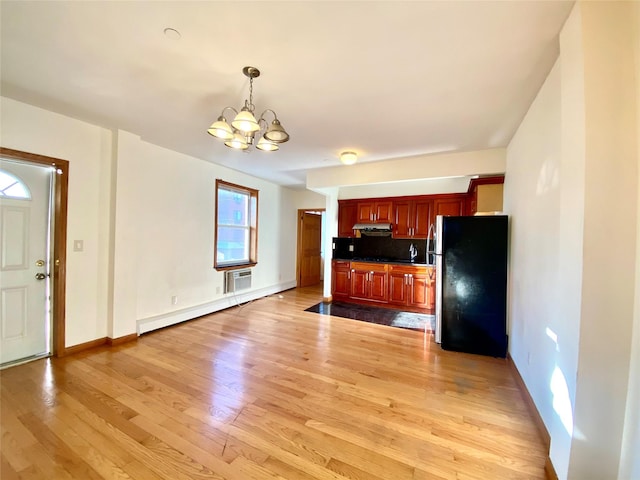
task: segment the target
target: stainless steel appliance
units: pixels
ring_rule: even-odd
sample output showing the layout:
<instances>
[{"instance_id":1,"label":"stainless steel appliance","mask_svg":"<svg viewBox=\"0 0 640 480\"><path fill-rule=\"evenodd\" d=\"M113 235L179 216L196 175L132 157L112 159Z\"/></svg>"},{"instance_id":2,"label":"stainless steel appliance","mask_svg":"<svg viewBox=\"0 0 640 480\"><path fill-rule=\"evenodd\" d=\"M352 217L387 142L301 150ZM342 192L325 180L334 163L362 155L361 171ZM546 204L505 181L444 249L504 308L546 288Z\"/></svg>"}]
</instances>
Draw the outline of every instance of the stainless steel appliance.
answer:
<instances>
[{"instance_id":1,"label":"stainless steel appliance","mask_svg":"<svg viewBox=\"0 0 640 480\"><path fill-rule=\"evenodd\" d=\"M506 323L508 217L503 215L496 216L436 217L435 251L436 263L436 342L440 343L443 349L501 357L506 356L507 346Z\"/></svg>"}]
</instances>

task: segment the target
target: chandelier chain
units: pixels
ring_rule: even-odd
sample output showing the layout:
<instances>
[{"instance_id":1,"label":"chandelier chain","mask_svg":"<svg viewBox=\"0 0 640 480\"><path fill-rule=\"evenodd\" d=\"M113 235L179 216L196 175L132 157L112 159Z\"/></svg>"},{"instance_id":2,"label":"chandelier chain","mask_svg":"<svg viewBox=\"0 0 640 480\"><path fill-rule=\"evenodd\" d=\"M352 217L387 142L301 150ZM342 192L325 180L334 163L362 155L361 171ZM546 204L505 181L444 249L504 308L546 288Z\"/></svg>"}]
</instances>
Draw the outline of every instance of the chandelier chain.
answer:
<instances>
[{"instance_id":1,"label":"chandelier chain","mask_svg":"<svg viewBox=\"0 0 640 480\"><path fill-rule=\"evenodd\" d=\"M251 112L255 111L255 107L253 103L253 76L250 76L250 88L249 103L248 107Z\"/></svg>"}]
</instances>

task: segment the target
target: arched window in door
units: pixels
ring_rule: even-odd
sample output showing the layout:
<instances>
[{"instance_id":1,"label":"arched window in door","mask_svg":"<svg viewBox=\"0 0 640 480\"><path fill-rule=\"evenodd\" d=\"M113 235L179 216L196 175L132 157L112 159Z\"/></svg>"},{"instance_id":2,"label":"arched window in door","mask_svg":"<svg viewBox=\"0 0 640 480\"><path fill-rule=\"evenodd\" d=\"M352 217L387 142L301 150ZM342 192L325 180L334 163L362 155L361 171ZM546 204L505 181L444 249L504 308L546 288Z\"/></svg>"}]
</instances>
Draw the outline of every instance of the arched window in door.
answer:
<instances>
[{"instance_id":1,"label":"arched window in door","mask_svg":"<svg viewBox=\"0 0 640 480\"><path fill-rule=\"evenodd\" d=\"M28 188L20 179L4 170L0 169L0 198L25 199L31 199L31 195Z\"/></svg>"}]
</instances>

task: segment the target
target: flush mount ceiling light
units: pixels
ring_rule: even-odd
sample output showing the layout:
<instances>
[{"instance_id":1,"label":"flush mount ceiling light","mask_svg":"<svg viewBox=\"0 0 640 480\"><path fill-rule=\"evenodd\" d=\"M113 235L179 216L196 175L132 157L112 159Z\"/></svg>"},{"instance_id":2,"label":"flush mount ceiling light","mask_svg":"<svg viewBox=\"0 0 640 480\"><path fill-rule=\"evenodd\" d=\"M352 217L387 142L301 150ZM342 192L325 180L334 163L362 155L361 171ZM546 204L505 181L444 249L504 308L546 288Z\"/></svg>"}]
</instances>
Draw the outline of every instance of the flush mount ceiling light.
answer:
<instances>
[{"instance_id":1,"label":"flush mount ceiling light","mask_svg":"<svg viewBox=\"0 0 640 480\"><path fill-rule=\"evenodd\" d=\"M352 165L356 163L357 159L357 155L355 152L351 151L345 151L340 154L340 160L343 164L348 165Z\"/></svg>"},{"instance_id":2,"label":"flush mount ceiling light","mask_svg":"<svg viewBox=\"0 0 640 480\"><path fill-rule=\"evenodd\" d=\"M209 134L224 141L225 145L231 148L242 150L247 150L254 142L255 136L260 136L255 148L264 151L275 151L279 149L279 144L289 141L289 135L282 126L275 112L269 108L263 111L257 121L254 114L255 108L253 101L253 79L259 77L260 72L257 68L250 66L245 66L242 73L250 79L249 99L245 100L244 107L239 111L232 107L225 107L216 121L206 130ZM232 110L236 115L230 125L224 116L225 110ZM264 117L269 113L274 117L270 125Z\"/></svg>"}]
</instances>

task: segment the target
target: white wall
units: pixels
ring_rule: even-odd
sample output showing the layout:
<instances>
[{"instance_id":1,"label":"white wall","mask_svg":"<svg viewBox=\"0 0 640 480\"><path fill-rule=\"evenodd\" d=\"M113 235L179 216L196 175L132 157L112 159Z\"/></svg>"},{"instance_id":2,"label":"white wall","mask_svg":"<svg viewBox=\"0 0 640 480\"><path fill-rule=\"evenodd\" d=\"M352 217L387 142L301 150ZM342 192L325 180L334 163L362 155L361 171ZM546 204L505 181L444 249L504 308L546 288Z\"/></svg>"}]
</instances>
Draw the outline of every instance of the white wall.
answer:
<instances>
[{"instance_id":1,"label":"white wall","mask_svg":"<svg viewBox=\"0 0 640 480\"><path fill-rule=\"evenodd\" d=\"M353 186L376 186L372 184L386 184L391 182L410 182L414 185L416 180L432 179L461 176L495 174L502 174L505 169L505 148L496 148L476 151L426 155L416 156L386 161L361 163L349 166L330 167L308 171L306 184L308 188L315 190L326 188ZM395 185L401 190L403 183ZM389 185L381 185L381 188L389 188Z\"/></svg>"},{"instance_id":2,"label":"white wall","mask_svg":"<svg viewBox=\"0 0 640 480\"><path fill-rule=\"evenodd\" d=\"M0 120L2 127L0 142L3 147L64 159L70 161L68 201L67 248L66 331L66 347L106 336L107 332L108 298L108 280L104 273L108 270L109 256L109 230L110 202L111 131L0 96ZM73 252L73 240L83 240L84 252Z\"/></svg>"},{"instance_id":3,"label":"white wall","mask_svg":"<svg viewBox=\"0 0 640 480\"><path fill-rule=\"evenodd\" d=\"M628 98L638 98L630 36L632 3L581 2L576 5L561 34L560 57L507 149L507 169L505 183L505 211L511 215L510 352L551 434L551 459L559 478L586 479L616 478L625 449L638 451L638 441L630 433L626 444L622 442L628 388L630 377L631 350L635 281L638 179L637 106Z\"/></svg>"},{"instance_id":4,"label":"white wall","mask_svg":"<svg viewBox=\"0 0 640 480\"><path fill-rule=\"evenodd\" d=\"M504 210L511 218L509 325L510 353L524 380L552 437L551 458L561 479L566 476L571 445L572 416L577 364L577 341L579 334L579 323L582 262L581 249L581 237L582 201L571 206L571 199L579 200L583 197L572 185L580 176L578 167L570 174L568 167L577 167L562 155L560 136L561 126L560 103L560 67L556 63L507 149L507 173L504 186ZM551 390L552 377L559 386L555 395ZM571 190L572 196L563 195L563 190ZM564 225L562 220L569 221L569 225ZM552 338L557 334L557 342Z\"/></svg>"},{"instance_id":5,"label":"white wall","mask_svg":"<svg viewBox=\"0 0 640 480\"><path fill-rule=\"evenodd\" d=\"M117 131L117 191L116 195L114 277L114 315L112 336L116 338L139 331L144 331L236 304L236 298L223 293L223 273L213 269L215 197L215 178L259 190L258 215L258 263L252 270L252 289L239 294L242 302L252 291L267 294L295 286L297 208L309 200L310 193L303 195L260 179L151 144L130 133ZM177 304L172 304L173 296L177 297Z\"/></svg>"},{"instance_id":6,"label":"white wall","mask_svg":"<svg viewBox=\"0 0 640 480\"><path fill-rule=\"evenodd\" d=\"M632 340L632 347L627 402L625 420L625 429L622 444L622 453L620 463L619 480L640 478L640 282L636 279L640 279L640 240L636 252L636 263L635 304ZM637 82L640 82L640 3L634 2L635 36L634 44L635 50L635 70ZM636 88L636 125L637 155L640 160L640 132L640 88ZM640 222L637 223L636 238L640 239ZM640 213L640 192L636 208Z\"/></svg>"},{"instance_id":7,"label":"white wall","mask_svg":"<svg viewBox=\"0 0 640 480\"><path fill-rule=\"evenodd\" d=\"M339 199L351 199L404 196L413 195L428 195L454 193L467 193L471 176L459 176L446 178L411 180L381 184L348 186L339 187ZM387 165L385 168L393 169L393 165Z\"/></svg>"},{"instance_id":8,"label":"white wall","mask_svg":"<svg viewBox=\"0 0 640 480\"><path fill-rule=\"evenodd\" d=\"M574 418L576 431L580 431L583 438L573 437L568 478L584 479L618 475L629 376L635 271L637 212L636 208L638 171L635 92L638 84L635 78L631 21L632 2L585 2L579 4L582 23L582 55L584 60L585 152L585 211L582 313L580 333L580 348ZM609 253L606 262L597 261L604 250ZM603 324L606 324L606 341L603 341ZM594 411L608 412L608 415L593 415Z\"/></svg>"},{"instance_id":9,"label":"white wall","mask_svg":"<svg viewBox=\"0 0 640 480\"><path fill-rule=\"evenodd\" d=\"M252 289L239 295L241 301L295 286L297 208L322 207L325 198L312 192L296 192L238 172L144 142L139 137L121 130L115 132L6 98L1 98L2 146L70 161L69 180L66 316L66 347L109 336L115 338L135 333L145 324L144 331L173 323L235 304L236 299L222 294L223 274L213 269L213 249L215 194L215 178L259 189L259 226L258 265L254 268ZM84 240L84 252L73 252L73 240ZM177 306L171 303L171 296L178 296Z\"/></svg>"}]
</instances>

